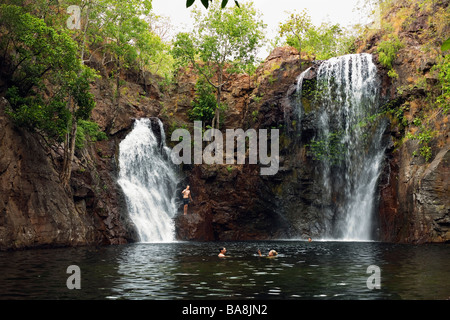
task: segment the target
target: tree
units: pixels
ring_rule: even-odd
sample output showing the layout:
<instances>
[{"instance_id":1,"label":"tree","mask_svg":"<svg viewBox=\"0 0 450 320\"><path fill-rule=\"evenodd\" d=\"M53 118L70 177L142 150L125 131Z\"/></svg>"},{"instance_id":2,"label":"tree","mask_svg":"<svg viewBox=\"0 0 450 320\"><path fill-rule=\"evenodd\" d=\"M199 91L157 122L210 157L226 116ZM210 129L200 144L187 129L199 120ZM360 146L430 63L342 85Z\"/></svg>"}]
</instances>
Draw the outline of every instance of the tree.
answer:
<instances>
[{"instance_id":1,"label":"tree","mask_svg":"<svg viewBox=\"0 0 450 320\"><path fill-rule=\"evenodd\" d=\"M151 7L151 0L129 0L125 1L113 0L98 0L93 9L95 18L91 22L92 25L90 33L93 40L97 40L97 44L112 58L104 64L113 64L112 72L116 85L114 99L114 107L112 119L109 125L109 130L113 127L117 116L120 104L121 88L121 77L123 70L130 68L136 61L146 63L148 62L149 52L153 51L154 43L154 37L150 30L149 24L143 19L150 14Z\"/></svg>"},{"instance_id":2,"label":"tree","mask_svg":"<svg viewBox=\"0 0 450 320\"><path fill-rule=\"evenodd\" d=\"M0 41L0 53L3 58L1 63L2 77L6 82L7 91L6 96L10 103L9 114L16 124L40 132L48 141L63 142L64 148L63 167L60 174L62 184L67 187L70 177L72 160L75 146L76 124L79 119L87 119L95 105L90 89L90 82L95 78L95 71L83 65L79 57L79 48L67 30L57 30L47 25L43 20L25 12L22 8L12 5L0 5L0 32L3 36Z\"/></svg>"},{"instance_id":3,"label":"tree","mask_svg":"<svg viewBox=\"0 0 450 320\"><path fill-rule=\"evenodd\" d=\"M217 1L209 9L207 13L203 14L199 11L194 11L195 24L193 33L179 33L176 37L172 51L173 55L180 61L181 65L191 65L216 91L216 102L215 115L212 122L212 127L219 128L221 96L223 87L229 82L232 74L247 71L248 67L256 62L256 56L264 38L264 32L265 25L260 18L260 14L255 10L252 3L234 7L223 10Z\"/></svg>"},{"instance_id":4,"label":"tree","mask_svg":"<svg viewBox=\"0 0 450 320\"><path fill-rule=\"evenodd\" d=\"M208 9L210 1L211 2L213 2L213 0L201 0L201 2L206 9ZM186 6L187 8L191 6L195 3L195 0L187 0L186 2ZM221 5L222 8L225 8L228 2L228 0L222 0ZM239 5L238 1L235 0L235 5L239 7Z\"/></svg>"},{"instance_id":5,"label":"tree","mask_svg":"<svg viewBox=\"0 0 450 320\"><path fill-rule=\"evenodd\" d=\"M318 27L312 26L307 32L303 41L304 47L304 51L311 55L315 55L316 59L322 60L326 60L331 58L349 53L352 51L352 46L354 42L354 37L347 31L338 24L323 23Z\"/></svg>"},{"instance_id":6,"label":"tree","mask_svg":"<svg viewBox=\"0 0 450 320\"><path fill-rule=\"evenodd\" d=\"M171 37L170 33L174 29L169 17L161 16L151 13L146 19L149 25L154 41L150 46L150 50L146 50L146 52L148 59L141 64L141 69L143 70L147 69L151 72L166 78L172 75L174 63L174 57L170 54L171 46Z\"/></svg>"},{"instance_id":7,"label":"tree","mask_svg":"<svg viewBox=\"0 0 450 320\"><path fill-rule=\"evenodd\" d=\"M314 55L316 59L324 60L351 52L351 47L354 41L354 37L352 36L338 24L323 23L318 27L311 23L311 19L305 10L300 13L291 13L287 21L280 23L279 30L279 36L285 38L287 44L297 49L300 53L303 52L310 55Z\"/></svg>"},{"instance_id":8,"label":"tree","mask_svg":"<svg viewBox=\"0 0 450 320\"><path fill-rule=\"evenodd\" d=\"M289 41L291 42L291 45L295 47L301 55L302 45L302 40L307 31L311 28L312 24L311 19L305 9L300 13L291 13L289 19L283 23L280 23L279 28L279 32L280 36L287 36Z\"/></svg>"},{"instance_id":9,"label":"tree","mask_svg":"<svg viewBox=\"0 0 450 320\"><path fill-rule=\"evenodd\" d=\"M209 124L212 120L214 118L216 105L216 100L214 92L214 88L202 77L198 79L195 87L196 89L196 93L195 98L192 102L192 109L189 113L189 119L193 121L202 121L203 125Z\"/></svg>"}]
</instances>

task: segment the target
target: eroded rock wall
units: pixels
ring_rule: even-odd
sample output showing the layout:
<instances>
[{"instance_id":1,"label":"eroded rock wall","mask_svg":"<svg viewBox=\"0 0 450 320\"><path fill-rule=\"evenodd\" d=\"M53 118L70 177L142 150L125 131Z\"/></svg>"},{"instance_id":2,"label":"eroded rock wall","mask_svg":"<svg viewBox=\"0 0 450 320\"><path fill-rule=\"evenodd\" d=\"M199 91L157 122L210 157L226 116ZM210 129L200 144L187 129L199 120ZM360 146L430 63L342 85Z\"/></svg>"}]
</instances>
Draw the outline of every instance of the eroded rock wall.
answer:
<instances>
[{"instance_id":1,"label":"eroded rock wall","mask_svg":"<svg viewBox=\"0 0 450 320\"><path fill-rule=\"evenodd\" d=\"M58 152L48 147L38 134L14 126L5 112L7 101L1 97L0 107L0 249L18 249L48 246L50 247L125 243L133 238L133 228L122 214L123 206L114 178L112 157L101 159L87 149L75 160L70 190L65 190L60 183L58 168Z\"/></svg>"}]
</instances>

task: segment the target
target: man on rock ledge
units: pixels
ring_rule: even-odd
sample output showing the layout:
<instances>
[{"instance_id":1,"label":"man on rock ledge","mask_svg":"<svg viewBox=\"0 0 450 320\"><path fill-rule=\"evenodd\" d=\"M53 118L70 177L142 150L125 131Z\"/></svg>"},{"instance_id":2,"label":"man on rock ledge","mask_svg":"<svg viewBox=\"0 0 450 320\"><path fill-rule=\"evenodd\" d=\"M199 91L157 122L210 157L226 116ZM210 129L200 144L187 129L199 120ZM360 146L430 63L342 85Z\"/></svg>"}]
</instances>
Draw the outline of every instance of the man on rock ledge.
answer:
<instances>
[{"instance_id":1,"label":"man on rock ledge","mask_svg":"<svg viewBox=\"0 0 450 320\"><path fill-rule=\"evenodd\" d=\"M188 207L188 203L189 205L190 200L193 201L191 195L191 191L189 190L190 186L188 184L186 188L182 191L183 197L184 211L184 215L188 214L187 213Z\"/></svg>"}]
</instances>

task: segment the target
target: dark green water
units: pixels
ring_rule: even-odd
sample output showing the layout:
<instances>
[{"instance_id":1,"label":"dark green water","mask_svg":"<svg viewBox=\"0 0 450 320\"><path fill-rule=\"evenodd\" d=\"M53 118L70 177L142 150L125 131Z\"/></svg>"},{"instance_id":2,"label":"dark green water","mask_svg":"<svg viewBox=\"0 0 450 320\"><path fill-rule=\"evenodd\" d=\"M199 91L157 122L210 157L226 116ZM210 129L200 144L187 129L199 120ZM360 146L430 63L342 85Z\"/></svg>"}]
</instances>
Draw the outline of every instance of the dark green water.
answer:
<instances>
[{"instance_id":1,"label":"dark green water","mask_svg":"<svg viewBox=\"0 0 450 320\"><path fill-rule=\"evenodd\" d=\"M213 243L183 242L159 244L135 244L94 248L90 247L0 252L0 299L137 299L142 300L169 299L213 299L217 300L250 299L393 299L450 299L450 245L403 245L372 242L271 241L267 242L243 242ZM71 265L79 265L81 289L68 290L66 283L69 275L66 268ZM379 266L381 278L380 289L368 289L367 279L372 275L366 271L370 265ZM271 248L280 253L276 258L261 258L255 253L259 249L266 255ZM227 249L227 258L217 258L218 247L224 245Z\"/></svg>"}]
</instances>

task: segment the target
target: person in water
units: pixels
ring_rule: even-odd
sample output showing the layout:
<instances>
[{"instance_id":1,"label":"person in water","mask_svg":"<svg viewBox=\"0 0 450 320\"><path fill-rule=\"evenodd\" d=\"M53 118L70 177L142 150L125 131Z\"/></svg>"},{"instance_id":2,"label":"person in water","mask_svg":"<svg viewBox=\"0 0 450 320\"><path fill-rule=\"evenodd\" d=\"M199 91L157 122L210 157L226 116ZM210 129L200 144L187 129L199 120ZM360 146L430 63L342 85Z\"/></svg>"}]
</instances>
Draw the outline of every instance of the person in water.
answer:
<instances>
[{"instance_id":1,"label":"person in water","mask_svg":"<svg viewBox=\"0 0 450 320\"><path fill-rule=\"evenodd\" d=\"M278 253L274 250L270 250L267 257L274 257L278 255ZM258 249L258 253L261 258L262 256L260 249L259 251Z\"/></svg>"},{"instance_id":2,"label":"person in water","mask_svg":"<svg viewBox=\"0 0 450 320\"><path fill-rule=\"evenodd\" d=\"M219 252L218 257L225 257L226 249L227 248L223 247L219 249Z\"/></svg>"},{"instance_id":3,"label":"person in water","mask_svg":"<svg viewBox=\"0 0 450 320\"><path fill-rule=\"evenodd\" d=\"M192 202L191 191L189 190L190 186L188 184L186 188L182 191L183 197L184 211L184 215L186 215L188 210L188 205L191 200Z\"/></svg>"}]
</instances>

